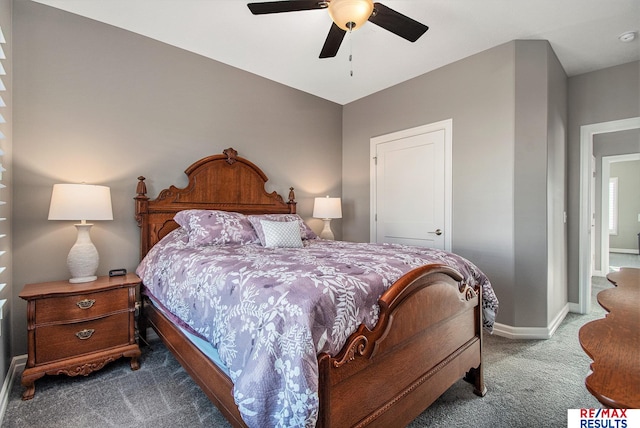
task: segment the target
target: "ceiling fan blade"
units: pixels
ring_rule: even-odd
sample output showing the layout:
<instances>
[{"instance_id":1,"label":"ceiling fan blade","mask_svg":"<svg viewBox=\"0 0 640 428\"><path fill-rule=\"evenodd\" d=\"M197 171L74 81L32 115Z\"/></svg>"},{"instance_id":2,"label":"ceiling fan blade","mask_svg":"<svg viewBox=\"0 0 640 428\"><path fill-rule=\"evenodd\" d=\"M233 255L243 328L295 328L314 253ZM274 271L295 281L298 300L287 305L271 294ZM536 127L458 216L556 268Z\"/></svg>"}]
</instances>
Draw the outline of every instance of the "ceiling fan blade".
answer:
<instances>
[{"instance_id":1,"label":"ceiling fan blade","mask_svg":"<svg viewBox=\"0 0 640 428\"><path fill-rule=\"evenodd\" d=\"M307 10L322 9L327 7L327 3L320 0L291 0L289 1L275 1L267 2L249 3L248 6L253 15L300 11Z\"/></svg>"},{"instance_id":2,"label":"ceiling fan blade","mask_svg":"<svg viewBox=\"0 0 640 428\"><path fill-rule=\"evenodd\" d=\"M414 42L419 38L427 31L429 27L379 3L374 3L374 11L368 20L373 23L409 41Z\"/></svg>"},{"instance_id":3,"label":"ceiling fan blade","mask_svg":"<svg viewBox=\"0 0 640 428\"><path fill-rule=\"evenodd\" d=\"M333 22L320 54L318 58L324 58L335 57L340 47L346 32L340 28Z\"/></svg>"}]
</instances>

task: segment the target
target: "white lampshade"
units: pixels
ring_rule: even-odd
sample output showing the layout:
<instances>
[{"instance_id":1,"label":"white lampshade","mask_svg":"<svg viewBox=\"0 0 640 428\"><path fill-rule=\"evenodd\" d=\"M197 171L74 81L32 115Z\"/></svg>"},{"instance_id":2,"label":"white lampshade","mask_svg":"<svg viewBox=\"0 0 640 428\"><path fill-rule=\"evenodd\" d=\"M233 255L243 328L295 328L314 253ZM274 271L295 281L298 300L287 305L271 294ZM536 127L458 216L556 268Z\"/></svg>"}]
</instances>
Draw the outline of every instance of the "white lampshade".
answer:
<instances>
[{"instance_id":1,"label":"white lampshade","mask_svg":"<svg viewBox=\"0 0 640 428\"><path fill-rule=\"evenodd\" d=\"M315 198L314 204L313 217L318 218L325 219L342 218L341 205L341 198L333 198L326 196L328 197L319 197Z\"/></svg>"},{"instance_id":2,"label":"white lampshade","mask_svg":"<svg viewBox=\"0 0 640 428\"><path fill-rule=\"evenodd\" d=\"M328 12L335 24L343 30L346 31L357 29L361 27L368 19L371 15L374 7L372 0L330 0L328 7Z\"/></svg>"},{"instance_id":3,"label":"white lampshade","mask_svg":"<svg viewBox=\"0 0 640 428\"><path fill-rule=\"evenodd\" d=\"M55 184L53 188L48 220L113 220L112 207L111 203L110 188L105 186L82 184Z\"/></svg>"},{"instance_id":4,"label":"white lampshade","mask_svg":"<svg viewBox=\"0 0 640 428\"><path fill-rule=\"evenodd\" d=\"M341 198L332 198L328 197L321 197L315 198L314 204L313 217L323 219L324 223L324 228L320 234L320 238L332 240L335 238L330 226L331 219L336 218L342 218L341 203Z\"/></svg>"},{"instance_id":5,"label":"white lampshade","mask_svg":"<svg viewBox=\"0 0 640 428\"><path fill-rule=\"evenodd\" d=\"M75 283L80 283L93 281L97 279L95 273L99 264L99 256L96 248L90 239L90 229L93 225L85 222L88 220L113 220L110 191L109 187L83 184L54 184L48 218L50 220L80 220L81 224L75 224L77 231L77 239L67 258L67 264L72 277L68 282Z\"/></svg>"}]
</instances>

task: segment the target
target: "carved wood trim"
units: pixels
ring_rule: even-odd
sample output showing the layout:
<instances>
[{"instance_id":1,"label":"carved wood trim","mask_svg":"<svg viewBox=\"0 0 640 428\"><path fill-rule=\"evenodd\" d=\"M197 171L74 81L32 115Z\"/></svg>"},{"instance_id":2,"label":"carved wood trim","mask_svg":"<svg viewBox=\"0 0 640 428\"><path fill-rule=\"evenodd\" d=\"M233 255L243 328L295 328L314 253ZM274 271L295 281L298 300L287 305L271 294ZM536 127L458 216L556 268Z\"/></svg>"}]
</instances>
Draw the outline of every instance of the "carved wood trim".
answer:
<instances>
[{"instance_id":1,"label":"carved wood trim","mask_svg":"<svg viewBox=\"0 0 640 428\"><path fill-rule=\"evenodd\" d=\"M290 187L287 202L276 192L266 193L265 186L268 179L261 169L251 162L239 156L234 148L226 148L222 154L209 156L195 162L185 170L188 180L187 186L181 189L173 185L160 191L156 200L150 200L146 193L147 189L144 176L138 177L135 201L136 208L135 217L141 232L141 258L163 237L178 226L173 220L173 216L179 211L187 209L211 209L240 212L247 214L286 213L296 213L296 205L294 188Z\"/></svg>"},{"instance_id":2,"label":"carved wood trim","mask_svg":"<svg viewBox=\"0 0 640 428\"><path fill-rule=\"evenodd\" d=\"M238 152L232 148L228 148L223 151L223 152L227 157L226 161L228 164L232 164L236 162L237 158Z\"/></svg>"},{"instance_id":3,"label":"carved wood trim","mask_svg":"<svg viewBox=\"0 0 640 428\"><path fill-rule=\"evenodd\" d=\"M116 360L116 357L110 356L100 360L88 362L71 367L67 367L48 371L45 373L48 375L54 375L65 374L73 377L81 375L86 376L93 372L101 369L107 364Z\"/></svg>"},{"instance_id":4,"label":"carved wood trim","mask_svg":"<svg viewBox=\"0 0 640 428\"><path fill-rule=\"evenodd\" d=\"M479 289L475 289L468 285L465 281L461 281L459 285L459 290L461 294L465 301L469 301L477 297L479 293Z\"/></svg>"},{"instance_id":5,"label":"carved wood trim","mask_svg":"<svg viewBox=\"0 0 640 428\"><path fill-rule=\"evenodd\" d=\"M338 368L349 362L354 360L356 356L360 356L364 355L367 349L368 340L365 335L358 335L352 338L343 348L345 351L340 358L333 361L333 367Z\"/></svg>"},{"instance_id":6,"label":"carved wood trim","mask_svg":"<svg viewBox=\"0 0 640 428\"><path fill-rule=\"evenodd\" d=\"M404 301L423 288L435 283L438 278L442 281L446 281L452 284L458 292L461 301L469 301L477 297L477 293L469 286L462 283L463 276L454 269L446 265L430 264L414 269L403 276L379 298L380 311L379 320L372 331L362 324L348 340L342 351L336 356L332 363L335 368L354 360L356 356L370 358L374 355L379 341L385 337L390 325L390 321L394 313Z\"/></svg>"}]
</instances>

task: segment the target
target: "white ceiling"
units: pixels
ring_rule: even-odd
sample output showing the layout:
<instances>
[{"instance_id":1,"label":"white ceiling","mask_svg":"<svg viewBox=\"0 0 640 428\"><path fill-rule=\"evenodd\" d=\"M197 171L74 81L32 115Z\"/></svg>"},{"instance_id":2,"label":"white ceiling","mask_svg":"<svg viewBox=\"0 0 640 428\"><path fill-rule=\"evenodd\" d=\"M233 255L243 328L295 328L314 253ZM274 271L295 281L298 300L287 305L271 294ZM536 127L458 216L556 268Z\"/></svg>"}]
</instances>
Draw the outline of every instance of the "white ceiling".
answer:
<instances>
[{"instance_id":1,"label":"white ceiling","mask_svg":"<svg viewBox=\"0 0 640 428\"><path fill-rule=\"evenodd\" d=\"M640 0L381 0L383 4L429 26L429 30L416 43L411 43L371 23L367 23L360 29L346 35L336 58L319 59L318 55L332 23L326 9L256 16L252 15L243 0L32 0L156 39L171 45L185 49L340 104L345 104L471 55L512 40L521 39L547 39L570 76L640 59L640 37L629 43L621 43L617 37L624 32L640 30ZM348 60L350 49L353 56L353 65Z\"/></svg>"}]
</instances>

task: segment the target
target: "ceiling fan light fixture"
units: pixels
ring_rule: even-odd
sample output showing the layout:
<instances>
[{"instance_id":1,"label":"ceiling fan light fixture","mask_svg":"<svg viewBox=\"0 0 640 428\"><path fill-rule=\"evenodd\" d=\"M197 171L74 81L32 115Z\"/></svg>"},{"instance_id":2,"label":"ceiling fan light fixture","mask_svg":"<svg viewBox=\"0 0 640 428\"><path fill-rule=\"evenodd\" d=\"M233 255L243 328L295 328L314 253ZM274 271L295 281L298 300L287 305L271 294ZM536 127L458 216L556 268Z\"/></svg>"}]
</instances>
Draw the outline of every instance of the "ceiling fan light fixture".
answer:
<instances>
[{"instance_id":1,"label":"ceiling fan light fixture","mask_svg":"<svg viewBox=\"0 0 640 428\"><path fill-rule=\"evenodd\" d=\"M340 28L345 31L348 31L360 28L368 19L373 12L373 0L330 0L328 7L328 11L334 23Z\"/></svg>"}]
</instances>

